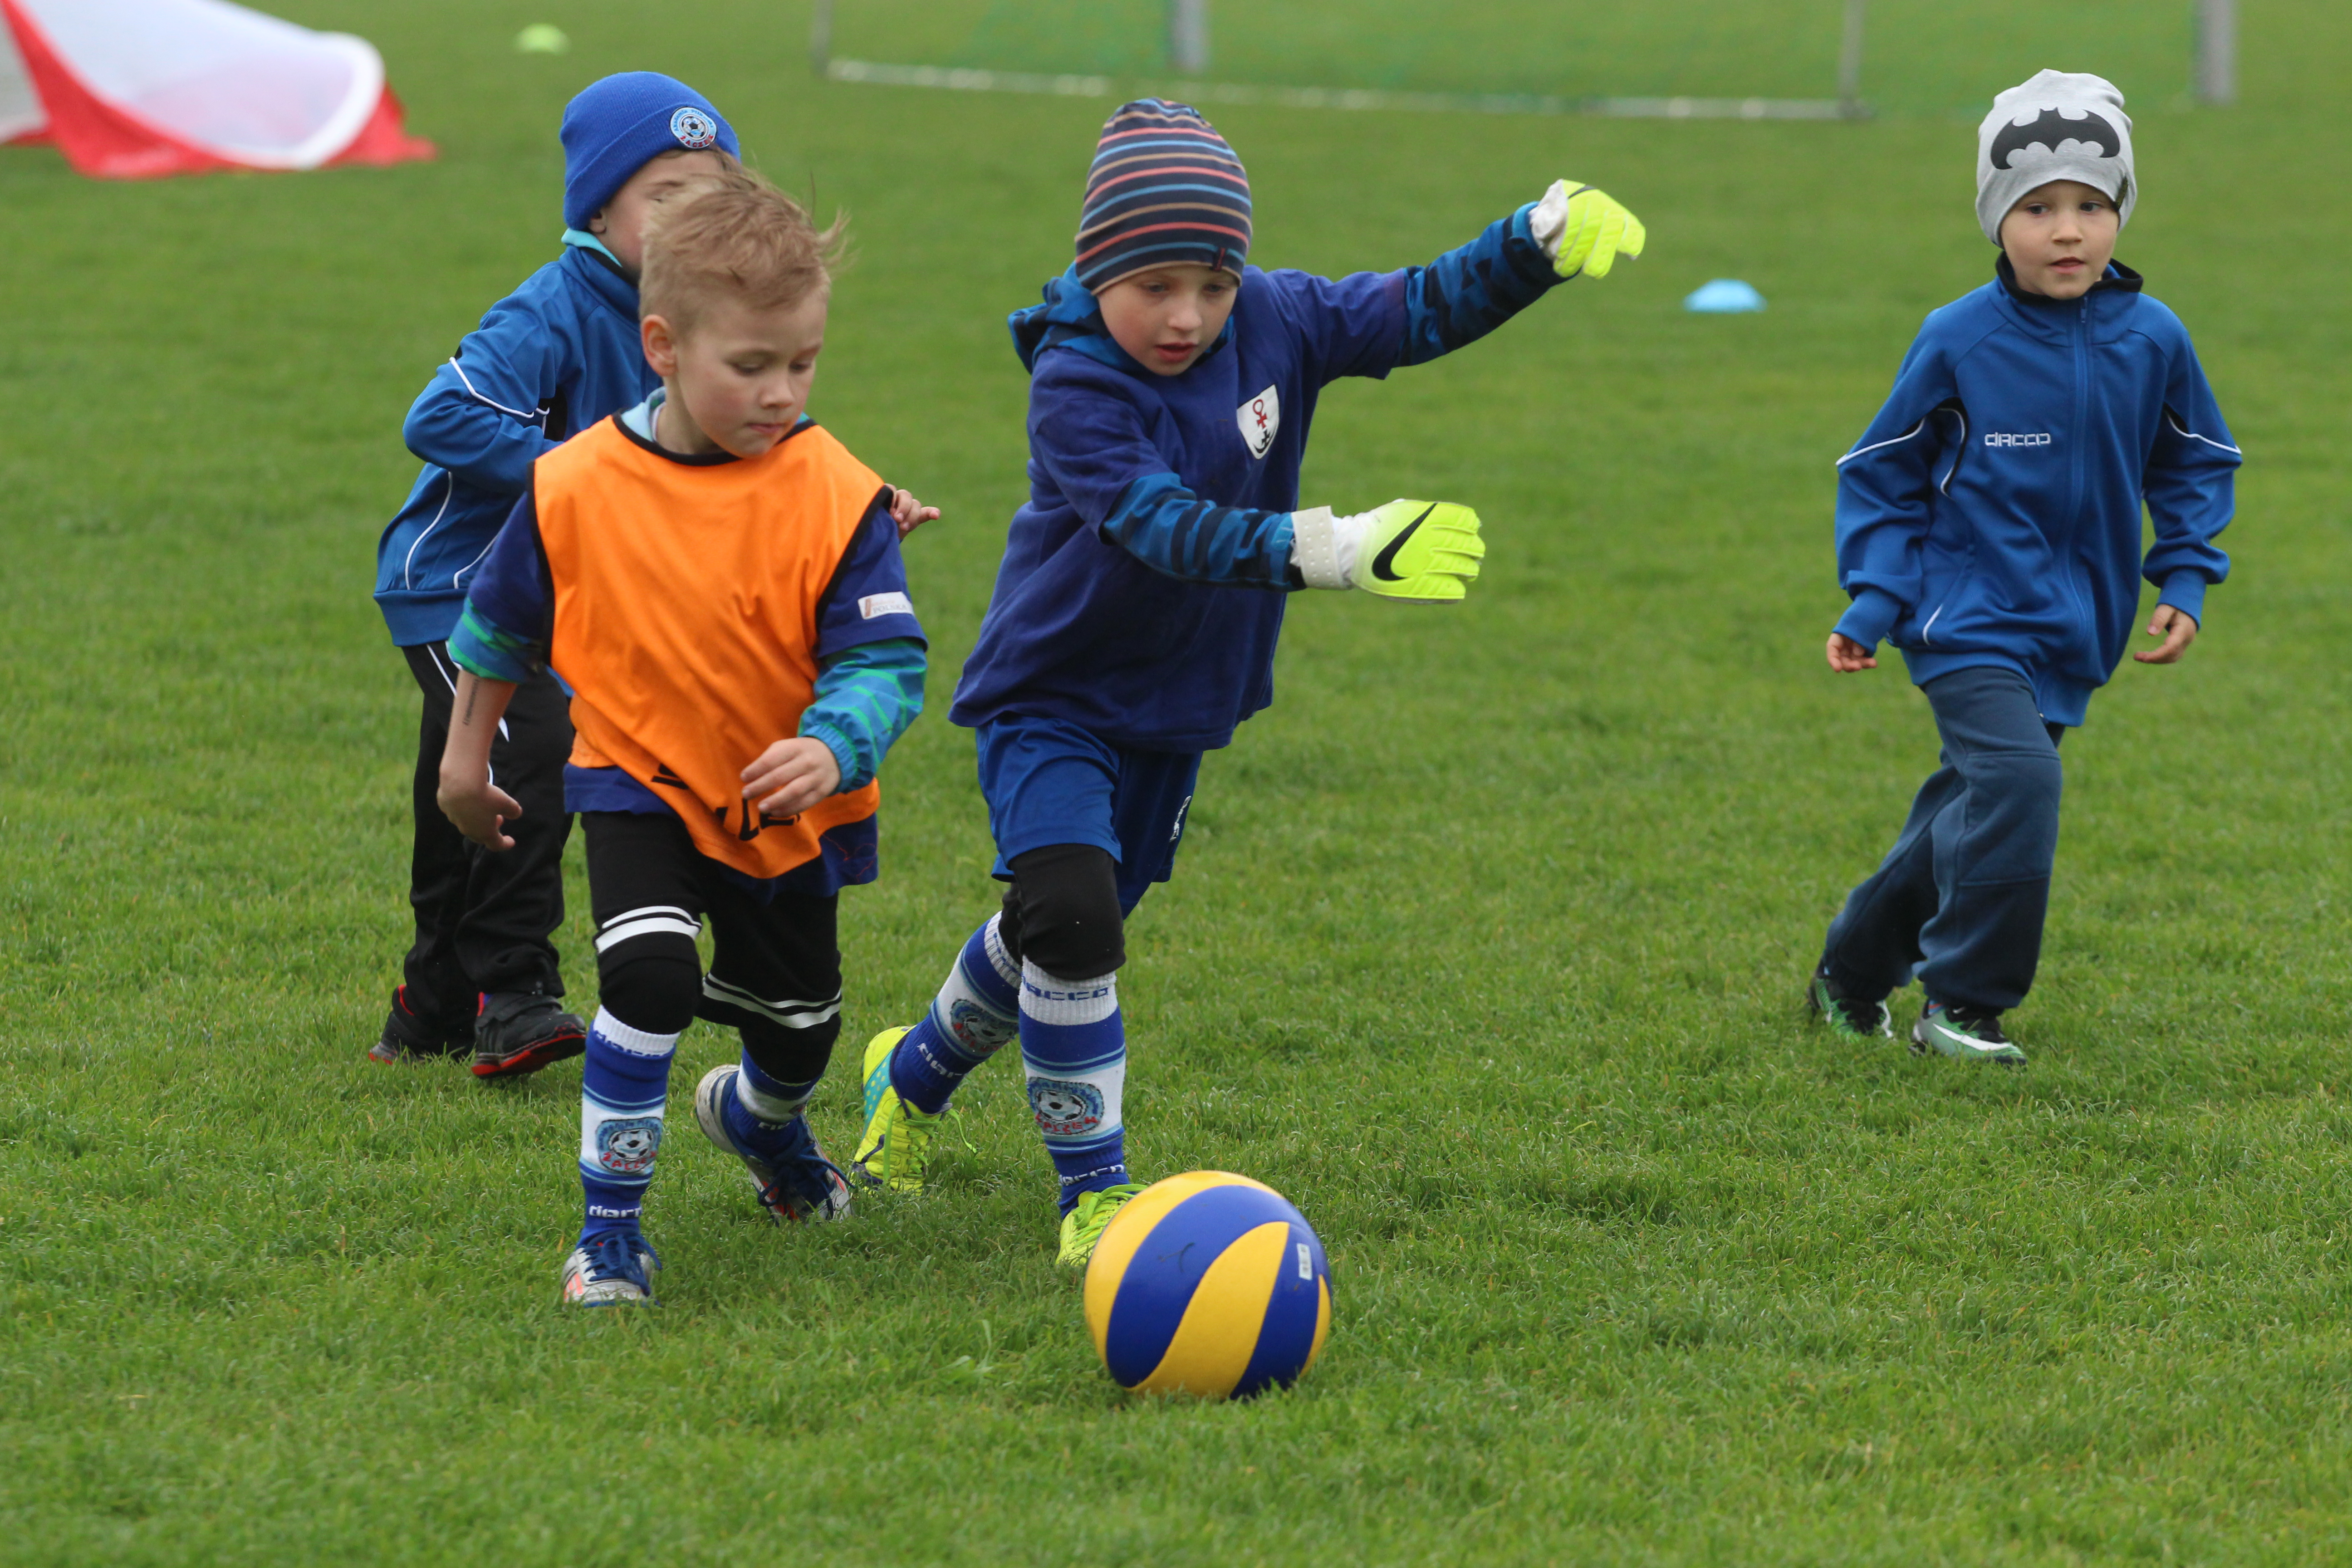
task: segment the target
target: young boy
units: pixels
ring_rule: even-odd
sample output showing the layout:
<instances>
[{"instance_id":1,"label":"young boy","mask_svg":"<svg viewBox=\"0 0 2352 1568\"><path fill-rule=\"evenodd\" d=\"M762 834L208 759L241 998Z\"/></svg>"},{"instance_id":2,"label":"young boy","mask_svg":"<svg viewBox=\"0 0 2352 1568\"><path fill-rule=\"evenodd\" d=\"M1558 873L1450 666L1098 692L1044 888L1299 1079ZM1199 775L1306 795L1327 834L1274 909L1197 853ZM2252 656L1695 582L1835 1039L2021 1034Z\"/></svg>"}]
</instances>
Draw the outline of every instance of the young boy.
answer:
<instances>
[{"instance_id":1,"label":"young boy","mask_svg":"<svg viewBox=\"0 0 2352 1568\"><path fill-rule=\"evenodd\" d=\"M1003 908L966 942L926 1020L877 1036L864 1056L867 1121L852 1173L866 1183L919 1191L931 1136L957 1083L1018 1032L1034 1116L1061 1183L1060 1260L1083 1266L1109 1218L1131 1194L1121 1134L1125 1045L1115 980L1125 955L1122 922L1152 883L1169 879L1203 752L1227 745L1237 724L1269 703L1272 660L1289 589L1360 587L1388 599L1459 600L1484 551L1468 509L1402 500L1355 517L1298 507L1298 473L1319 389L1342 375L1381 376L1475 342L1579 269L1603 276L1617 255L1641 252L1642 226L1601 193L1563 183L1428 267L1329 279L1247 266L1252 212L1244 166L1192 107L1149 99L1123 105L1104 127L1087 187L1073 266L1010 324L1030 374L1031 500L1016 513L992 603L950 715L978 731L979 773L1007 891Z\"/></svg>"},{"instance_id":2,"label":"young boy","mask_svg":"<svg viewBox=\"0 0 2352 1568\"><path fill-rule=\"evenodd\" d=\"M564 805L583 816L603 1003L586 1040L579 1164L586 1221L562 1273L564 1300L595 1307L649 1300L641 1210L661 1142L667 1072L679 1037L695 1016L740 1029L740 1064L713 1068L696 1090L696 1116L710 1141L745 1163L762 1205L781 1220L824 1221L845 1212L850 1194L802 1115L838 1035L841 992L835 894L877 875L877 767L920 708L926 645L906 591L898 526L918 511L803 415L824 336L839 226L819 235L798 206L753 176L730 172L672 201L645 236L642 344L661 385L646 401L544 455L473 583L449 650L461 673L437 795L455 827L488 851L514 850L506 825L529 815L488 773L497 725L524 679L552 668L569 687L577 737L565 774ZM716 948L709 973L701 973L695 939L708 916Z\"/></svg>"},{"instance_id":3,"label":"young boy","mask_svg":"<svg viewBox=\"0 0 2352 1568\"><path fill-rule=\"evenodd\" d=\"M1917 973L1927 993L1912 1050L2015 1066L2025 1058L2000 1022L2028 994L2039 959L2062 792L2058 743L2127 647L2142 575L2160 591L2147 630L2162 646L2132 656L2148 665L2175 663L2198 633L2206 587L2226 576L2228 558L2211 542L2232 517L2233 472L2241 462L2181 323L2111 253L2137 197L2129 121L2119 91L2099 77L2047 71L2000 95L1979 133L1977 216L2000 253L1996 279L1929 315L1900 369L1892 396L1841 466L1835 534L1841 581L1853 602L1828 638L1827 661L1839 673L1874 668L1877 642L1893 640L1936 714L1943 763L1921 789L1893 849L1832 923L1808 1000L1836 1035L1892 1037L1887 996ZM2156 534L2143 559L2142 500Z\"/></svg>"},{"instance_id":4,"label":"young boy","mask_svg":"<svg viewBox=\"0 0 2352 1568\"><path fill-rule=\"evenodd\" d=\"M501 786L522 804L511 853L490 858L468 846L434 805L457 675L446 646L491 540L529 483L532 463L572 433L643 400L657 384L639 345L636 288L646 218L691 180L731 164L739 147L733 130L699 92L666 76L635 72L604 78L572 99L563 116L565 252L488 310L411 407L403 436L425 466L407 500L382 536L375 597L423 694L415 785L411 891L416 930L381 1039L368 1054L386 1064L472 1048L474 1073L486 1078L530 1072L582 1050L584 1025L557 1001L564 994L551 934L563 920L562 858L572 824L562 806L562 765L572 742L562 689L543 672L519 683L490 756Z\"/></svg>"}]
</instances>

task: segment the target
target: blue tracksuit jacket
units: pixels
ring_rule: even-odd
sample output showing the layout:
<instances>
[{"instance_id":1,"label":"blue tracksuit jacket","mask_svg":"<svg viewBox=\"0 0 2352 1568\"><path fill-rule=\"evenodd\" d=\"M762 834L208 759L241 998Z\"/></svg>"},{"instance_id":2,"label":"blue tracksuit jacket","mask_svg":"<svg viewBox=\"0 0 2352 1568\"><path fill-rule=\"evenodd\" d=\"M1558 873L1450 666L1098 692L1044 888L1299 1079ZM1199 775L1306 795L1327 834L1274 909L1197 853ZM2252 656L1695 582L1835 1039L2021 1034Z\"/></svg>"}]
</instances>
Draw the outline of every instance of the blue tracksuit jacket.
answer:
<instances>
[{"instance_id":1,"label":"blue tracksuit jacket","mask_svg":"<svg viewBox=\"0 0 2352 1568\"><path fill-rule=\"evenodd\" d=\"M2227 575L2228 557L2211 542L2232 518L2234 472L2241 461L2180 321L2142 291L2140 276L2118 264L2083 299L2063 302L2019 291L2004 258L1997 279L1930 314L1903 363L1891 397L1840 467L1835 533L1840 581L1853 599L1837 629L1867 647L1886 637L1903 651L1915 683L1968 667L2010 667L2031 681L2045 721L2081 725L2091 693L2106 681L2128 647L2143 574L2170 605L2202 621L2204 589ZM2156 537L2143 557L2143 501Z\"/></svg>"},{"instance_id":2,"label":"blue tracksuit jacket","mask_svg":"<svg viewBox=\"0 0 2352 1568\"><path fill-rule=\"evenodd\" d=\"M1273 657L1283 616L1300 465L1319 390L1341 375L1384 377L1393 367L1432 360L1491 331L1560 281L1528 230L1529 206L1427 266L1332 280L1293 270L1246 268L1225 331L1182 375L1163 378L1134 362L1108 337L1092 297L1068 273L1046 285L1044 302L1010 318L1017 352L1033 376L1028 417L1031 500L1015 512L992 602L950 710L952 722L971 728L1012 714L1070 721L1117 746L1185 753L1225 746L1238 723L1271 701Z\"/></svg>"},{"instance_id":3,"label":"blue tracksuit jacket","mask_svg":"<svg viewBox=\"0 0 2352 1568\"><path fill-rule=\"evenodd\" d=\"M529 484L533 462L572 433L644 401L661 384L643 360L636 288L605 257L575 244L490 309L415 401L403 428L405 444L425 464L408 498L381 536L375 595L395 644L404 646L444 640L456 629L469 583L502 524Z\"/></svg>"}]
</instances>

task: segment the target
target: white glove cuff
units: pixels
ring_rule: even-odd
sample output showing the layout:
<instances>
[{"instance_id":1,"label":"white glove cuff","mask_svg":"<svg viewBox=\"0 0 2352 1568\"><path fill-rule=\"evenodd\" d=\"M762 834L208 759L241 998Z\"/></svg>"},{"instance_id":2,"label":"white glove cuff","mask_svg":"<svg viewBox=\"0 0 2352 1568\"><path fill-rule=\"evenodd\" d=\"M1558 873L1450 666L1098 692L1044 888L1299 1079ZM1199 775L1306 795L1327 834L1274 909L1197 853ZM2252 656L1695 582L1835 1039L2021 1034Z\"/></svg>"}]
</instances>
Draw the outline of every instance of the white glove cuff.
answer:
<instances>
[{"instance_id":1,"label":"white glove cuff","mask_svg":"<svg viewBox=\"0 0 2352 1568\"><path fill-rule=\"evenodd\" d=\"M1530 215L1530 233L1549 260L1556 260L1559 244L1565 230L1568 203L1573 195L1586 187L1580 185L1571 188L1566 180L1556 180L1548 189Z\"/></svg>"},{"instance_id":2,"label":"white glove cuff","mask_svg":"<svg viewBox=\"0 0 2352 1568\"><path fill-rule=\"evenodd\" d=\"M1348 589L1353 586L1350 574L1360 528L1350 530L1342 526L1355 519L1336 519L1328 507L1296 510L1292 515L1294 532L1292 563L1298 569L1306 586L1311 589Z\"/></svg>"}]
</instances>

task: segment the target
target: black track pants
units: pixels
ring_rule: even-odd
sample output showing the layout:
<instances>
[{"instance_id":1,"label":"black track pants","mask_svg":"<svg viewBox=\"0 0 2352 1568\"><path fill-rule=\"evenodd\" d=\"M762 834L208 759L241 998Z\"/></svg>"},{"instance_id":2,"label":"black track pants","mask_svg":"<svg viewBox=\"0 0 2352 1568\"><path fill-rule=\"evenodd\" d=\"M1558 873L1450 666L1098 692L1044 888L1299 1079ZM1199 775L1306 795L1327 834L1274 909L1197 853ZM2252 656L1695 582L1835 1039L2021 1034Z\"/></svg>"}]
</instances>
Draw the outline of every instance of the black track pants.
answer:
<instances>
[{"instance_id":1,"label":"black track pants","mask_svg":"<svg viewBox=\"0 0 2352 1568\"><path fill-rule=\"evenodd\" d=\"M410 891L416 932L404 968L409 1007L420 1016L457 1030L470 1026L478 992L538 990L555 996L563 991L552 934L563 919L562 858L572 824L563 804L562 769L573 742L567 700L555 680L543 675L517 688L491 753L492 780L522 805L524 815L506 826L516 847L495 854L467 841L436 805L438 777L458 673L442 642L402 648L424 699L412 800L415 826Z\"/></svg>"},{"instance_id":2,"label":"black track pants","mask_svg":"<svg viewBox=\"0 0 2352 1568\"><path fill-rule=\"evenodd\" d=\"M2006 668L1966 668L1931 680L1924 687L1943 739L1942 765L1921 787L1900 836L1877 871L1854 889L1827 934L1824 959L1833 981L1849 996L1881 997L1906 984L1916 971L1929 998L1947 1004L2005 1011L2024 1000L2038 967L2058 833L2062 781L2058 744L2063 727L2043 721L2025 678Z\"/></svg>"}]
</instances>

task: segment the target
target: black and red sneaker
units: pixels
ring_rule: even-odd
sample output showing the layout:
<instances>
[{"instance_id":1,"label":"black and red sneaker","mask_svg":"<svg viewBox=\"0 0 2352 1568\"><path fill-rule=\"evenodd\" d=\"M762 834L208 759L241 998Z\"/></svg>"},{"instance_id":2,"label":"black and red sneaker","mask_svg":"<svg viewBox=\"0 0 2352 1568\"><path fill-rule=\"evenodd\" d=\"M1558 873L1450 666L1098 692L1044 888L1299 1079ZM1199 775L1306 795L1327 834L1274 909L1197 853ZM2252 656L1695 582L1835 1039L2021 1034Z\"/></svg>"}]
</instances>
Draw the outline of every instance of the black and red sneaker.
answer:
<instances>
[{"instance_id":1,"label":"black and red sneaker","mask_svg":"<svg viewBox=\"0 0 2352 1568\"><path fill-rule=\"evenodd\" d=\"M381 1039L366 1053L370 1061L389 1065L446 1058L467 1047L473 1041L473 1028L466 1020L450 1023L427 1019L410 1009L404 984L396 988Z\"/></svg>"},{"instance_id":2,"label":"black and red sneaker","mask_svg":"<svg viewBox=\"0 0 2352 1568\"><path fill-rule=\"evenodd\" d=\"M562 1010L557 999L537 992L484 993L473 1033L473 1073L480 1079L527 1075L560 1060L583 1054L587 1027L578 1016Z\"/></svg>"}]
</instances>

